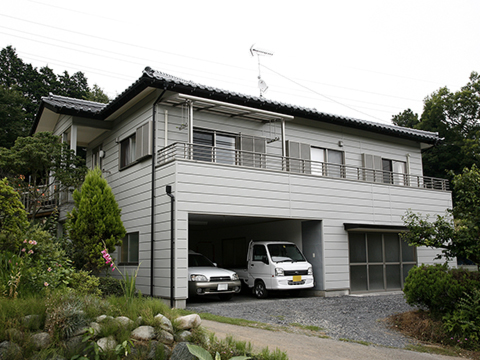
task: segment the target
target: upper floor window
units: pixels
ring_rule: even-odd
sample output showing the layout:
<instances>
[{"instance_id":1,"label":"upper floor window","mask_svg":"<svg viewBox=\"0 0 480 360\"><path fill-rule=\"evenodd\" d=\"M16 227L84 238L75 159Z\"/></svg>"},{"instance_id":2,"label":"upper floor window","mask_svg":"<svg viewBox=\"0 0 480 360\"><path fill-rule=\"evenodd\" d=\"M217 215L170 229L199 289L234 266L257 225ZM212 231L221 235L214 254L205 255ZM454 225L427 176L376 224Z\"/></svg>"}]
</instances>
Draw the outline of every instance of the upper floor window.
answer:
<instances>
[{"instance_id":1,"label":"upper floor window","mask_svg":"<svg viewBox=\"0 0 480 360\"><path fill-rule=\"evenodd\" d=\"M133 232L128 234L122 239L122 244L119 250L120 256L120 264L138 264L139 260L139 232Z\"/></svg>"},{"instance_id":2,"label":"upper floor window","mask_svg":"<svg viewBox=\"0 0 480 360\"><path fill-rule=\"evenodd\" d=\"M342 151L313 147L311 147L311 158L312 162L311 167L311 173L317 175L327 176L334 177L344 177L343 164L344 166L344 155Z\"/></svg>"},{"instance_id":3,"label":"upper floor window","mask_svg":"<svg viewBox=\"0 0 480 360\"><path fill-rule=\"evenodd\" d=\"M136 143L136 134L134 134L120 142L120 169L124 168L132 164L136 159L135 155Z\"/></svg>"},{"instance_id":4,"label":"upper floor window","mask_svg":"<svg viewBox=\"0 0 480 360\"><path fill-rule=\"evenodd\" d=\"M196 160L221 163L226 164L260 167L264 166L265 161L264 156L266 149L266 142L264 138L239 135L210 130L200 130L196 129L193 134L193 159Z\"/></svg>"},{"instance_id":5,"label":"upper floor window","mask_svg":"<svg viewBox=\"0 0 480 360\"><path fill-rule=\"evenodd\" d=\"M382 158L383 182L392 184L405 185L406 181L405 175L406 173L406 162L393 160Z\"/></svg>"},{"instance_id":6,"label":"upper floor window","mask_svg":"<svg viewBox=\"0 0 480 360\"><path fill-rule=\"evenodd\" d=\"M152 122L149 121L136 129L136 132L123 140L120 143L119 166L120 170L125 168L143 159L152 155Z\"/></svg>"}]
</instances>

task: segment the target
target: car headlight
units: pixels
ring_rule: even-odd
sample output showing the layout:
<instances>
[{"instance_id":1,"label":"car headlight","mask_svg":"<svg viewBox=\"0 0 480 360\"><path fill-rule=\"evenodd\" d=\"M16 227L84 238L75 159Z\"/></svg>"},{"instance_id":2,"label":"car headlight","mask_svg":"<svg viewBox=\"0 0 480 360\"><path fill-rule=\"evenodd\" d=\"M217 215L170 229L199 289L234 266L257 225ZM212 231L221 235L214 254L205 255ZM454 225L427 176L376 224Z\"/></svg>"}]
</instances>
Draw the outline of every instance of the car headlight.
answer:
<instances>
[{"instance_id":1,"label":"car headlight","mask_svg":"<svg viewBox=\"0 0 480 360\"><path fill-rule=\"evenodd\" d=\"M231 276L231 280L239 280L239 276L235 273Z\"/></svg>"},{"instance_id":2,"label":"car headlight","mask_svg":"<svg viewBox=\"0 0 480 360\"><path fill-rule=\"evenodd\" d=\"M284 276L284 269L282 268L275 268L275 275L278 276Z\"/></svg>"},{"instance_id":3,"label":"car headlight","mask_svg":"<svg viewBox=\"0 0 480 360\"><path fill-rule=\"evenodd\" d=\"M190 275L190 281L198 282L203 281L208 281L208 278L207 280L206 276L198 274L194 274Z\"/></svg>"},{"instance_id":4,"label":"car headlight","mask_svg":"<svg viewBox=\"0 0 480 360\"><path fill-rule=\"evenodd\" d=\"M313 269L314 268L310 267L308 269L308 275L313 275Z\"/></svg>"}]
</instances>

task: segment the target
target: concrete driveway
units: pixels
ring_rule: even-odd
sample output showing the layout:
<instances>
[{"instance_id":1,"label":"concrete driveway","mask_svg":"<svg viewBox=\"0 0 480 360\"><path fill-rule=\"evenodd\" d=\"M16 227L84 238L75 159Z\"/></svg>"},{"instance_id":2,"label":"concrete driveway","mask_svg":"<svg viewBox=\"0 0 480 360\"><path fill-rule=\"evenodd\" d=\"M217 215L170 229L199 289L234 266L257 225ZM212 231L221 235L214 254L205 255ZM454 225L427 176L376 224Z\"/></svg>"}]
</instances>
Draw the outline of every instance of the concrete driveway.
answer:
<instances>
[{"instance_id":1,"label":"concrete driveway","mask_svg":"<svg viewBox=\"0 0 480 360\"><path fill-rule=\"evenodd\" d=\"M371 360L414 360L453 359L458 360L458 358L446 356L421 353L405 350L374 346L367 346L359 344L328 339L324 339L317 337L278 331L272 331L232 325L210 321L203 320L201 325L208 330L214 332L219 339L223 339L228 336L232 336L236 340L250 342L255 350L259 352L263 348L267 347L271 350L279 349L287 353L289 360L362 360L366 359Z\"/></svg>"}]
</instances>

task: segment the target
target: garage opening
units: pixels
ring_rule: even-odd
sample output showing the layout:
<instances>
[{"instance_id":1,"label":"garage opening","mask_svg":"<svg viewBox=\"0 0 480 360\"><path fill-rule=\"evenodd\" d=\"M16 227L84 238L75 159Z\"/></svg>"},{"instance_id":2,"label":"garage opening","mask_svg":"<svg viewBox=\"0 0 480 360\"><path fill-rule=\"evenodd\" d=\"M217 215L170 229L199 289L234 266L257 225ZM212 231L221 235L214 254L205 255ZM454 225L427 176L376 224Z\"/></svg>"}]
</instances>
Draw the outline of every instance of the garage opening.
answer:
<instances>
[{"instance_id":1,"label":"garage opening","mask_svg":"<svg viewBox=\"0 0 480 360\"><path fill-rule=\"evenodd\" d=\"M302 246L302 220L296 220L261 217L249 217L218 215L199 214L189 214L189 249L202 254L214 262L220 267L227 268L240 268L246 265L246 258L248 243L252 240L281 240L295 243L301 250Z\"/></svg>"},{"instance_id":2,"label":"garage opening","mask_svg":"<svg viewBox=\"0 0 480 360\"><path fill-rule=\"evenodd\" d=\"M352 292L384 291L399 290L403 288L404 281L407 276L410 269L417 264L416 248L409 245L399 237L399 234L394 232L349 232L349 253L350 275L350 284Z\"/></svg>"}]
</instances>

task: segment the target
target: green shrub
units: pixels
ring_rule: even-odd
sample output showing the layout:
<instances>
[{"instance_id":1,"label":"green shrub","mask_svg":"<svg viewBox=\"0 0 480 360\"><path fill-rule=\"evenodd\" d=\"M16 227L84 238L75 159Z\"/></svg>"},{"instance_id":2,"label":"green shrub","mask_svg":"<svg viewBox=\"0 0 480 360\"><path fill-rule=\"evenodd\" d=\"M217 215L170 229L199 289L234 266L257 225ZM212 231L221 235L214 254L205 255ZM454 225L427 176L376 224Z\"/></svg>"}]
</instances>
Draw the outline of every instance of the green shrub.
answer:
<instances>
[{"instance_id":1,"label":"green shrub","mask_svg":"<svg viewBox=\"0 0 480 360\"><path fill-rule=\"evenodd\" d=\"M469 293L474 289L480 287L480 281L479 274L459 269L449 269L447 265L435 264L437 265L421 265L410 270L409 274L405 281L404 289L405 299L408 304L430 310L433 316L440 317L443 315L453 313L456 304L464 295L464 293Z\"/></svg>"},{"instance_id":2,"label":"green shrub","mask_svg":"<svg viewBox=\"0 0 480 360\"><path fill-rule=\"evenodd\" d=\"M121 283L121 280L114 278L110 276L107 276L103 277L99 277L99 288L104 296L123 296L123 291Z\"/></svg>"},{"instance_id":3,"label":"green shrub","mask_svg":"<svg viewBox=\"0 0 480 360\"><path fill-rule=\"evenodd\" d=\"M452 314L448 314L443 318L445 331L451 336L452 340L456 341L461 347L474 349L479 347L480 341L480 289L474 289L471 294L465 294L464 298L460 299L455 309Z\"/></svg>"},{"instance_id":4,"label":"green shrub","mask_svg":"<svg viewBox=\"0 0 480 360\"><path fill-rule=\"evenodd\" d=\"M87 294L99 296L103 295L99 287L100 281L98 277L92 275L87 271L81 270L71 274L70 278L69 287L75 290L78 294L83 295L87 295Z\"/></svg>"}]
</instances>

